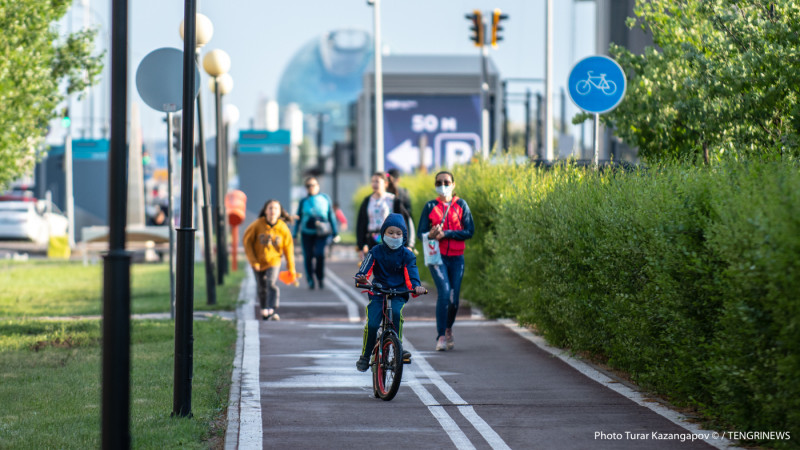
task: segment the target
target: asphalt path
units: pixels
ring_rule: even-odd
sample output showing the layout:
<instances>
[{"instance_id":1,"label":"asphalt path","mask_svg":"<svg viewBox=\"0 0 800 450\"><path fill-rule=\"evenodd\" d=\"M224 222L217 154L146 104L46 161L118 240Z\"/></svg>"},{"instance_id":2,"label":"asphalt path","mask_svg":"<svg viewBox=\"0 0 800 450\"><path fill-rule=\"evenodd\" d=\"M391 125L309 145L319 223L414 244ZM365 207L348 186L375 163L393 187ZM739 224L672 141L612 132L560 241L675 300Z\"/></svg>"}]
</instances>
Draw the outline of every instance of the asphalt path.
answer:
<instances>
[{"instance_id":1,"label":"asphalt path","mask_svg":"<svg viewBox=\"0 0 800 450\"><path fill-rule=\"evenodd\" d=\"M366 296L351 285L357 261L329 262L325 289L310 290L305 286L281 286L280 321L249 321L258 338L249 348L258 354L252 363L258 373L255 411L260 406L260 430L255 434L265 448L290 449L363 449L380 447L486 449L529 449L636 448L679 449L712 448L697 435L700 430L675 414L654 412L647 402L613 388L615 381L591 379L592 368L582 369L554 350L545 348L528 333L504 322L483 319L478 312L463 304L454 327L455 349L443 352L435 352L435 288L428 285L431 294L412 299L404 309L404 347L413 353L412 364L405 366L402 385L395 399L387 402L372 397L371 371L360 373L354 368L361 348ZM251 276L242 289L246 298L254 295ZM730 443L707 438L714 447L724 447ZM241 421L259 417L243 409ZM259 318L255 305L247 307ZM252 447L239 441L238 448ZM243 403L248 396L242 388Z\"/></svg>"}]
</instances>

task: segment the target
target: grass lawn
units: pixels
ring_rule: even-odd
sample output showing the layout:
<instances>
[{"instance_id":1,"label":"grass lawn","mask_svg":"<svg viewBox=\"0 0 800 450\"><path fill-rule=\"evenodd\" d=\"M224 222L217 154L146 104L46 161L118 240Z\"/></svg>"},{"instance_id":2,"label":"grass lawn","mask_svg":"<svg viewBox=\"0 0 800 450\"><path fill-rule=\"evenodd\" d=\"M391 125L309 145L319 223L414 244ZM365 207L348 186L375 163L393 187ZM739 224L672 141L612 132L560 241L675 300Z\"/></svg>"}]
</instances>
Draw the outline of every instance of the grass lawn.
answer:
<instances>
[{"instance_id":1,"label":"grass lawn","mask_svg":"<svg viewBox=\"0 0 800 450\"><path fill-rule=\"evenodd\" d=\"M42 316L100 315L102 311L102 264L85 266L81 263L44 261L0 262L0 362L0 448L98 448L100 444L101 364L101 328L99 320L43 320ZM170 320L133 320L132 325L131 434L133 448L221 448L224 440L225 418L236 336L236 323L219 319L194 322L192 418L171 418L173 390L174 344L174 322ZM133 313L169 312L169 277L167 264L134 264L131 268L131 299ZM203 264L195 265L194 310L230 310L235 308L244 270L228 274L224 285L217 288L217 305L205 305L205 278Z\"/></svg>"},{"instance_id":2,"label":"grass lawn","mask_svg":"<svg viewBox=\"0 0 800 450\"><path fill-rule=\"evenodd\" d=\"M99 320L60 321L0 320L0 410L0 448L99 448L100 442L101 367L100 326ZM236 335L235 326L232 322L216 319L194 322L194 370L192 404L193 419L171 419L173 382L174 325L172 321L134 321L132 325L131 432L133 448L199 448L220 447L224 438L225 408L227 403Z\"/></svg>"},{"instance_id":3,"label":"grass lawn","mask_svg":"<svg viewBox=\"0 0 800 450\"><path fill-rule=\"evenodd\" d=\"M85 266L79 262L63 262L37 261L24 263L0 263L0 284L3 288L0 292L0 317L17 317L89 315L99 315L102 311L102 286L103 264ZM168 264L157 264L132 264L131 269L131 309L133 313L169 312L169 281ZM231 272L225 279L225 284L217 287L217 305L206 305L205 267L201 263L194 266L194 310L235 310L239 287L245 273L242 264L237 272Z\"/></svg>"}]
</instances>

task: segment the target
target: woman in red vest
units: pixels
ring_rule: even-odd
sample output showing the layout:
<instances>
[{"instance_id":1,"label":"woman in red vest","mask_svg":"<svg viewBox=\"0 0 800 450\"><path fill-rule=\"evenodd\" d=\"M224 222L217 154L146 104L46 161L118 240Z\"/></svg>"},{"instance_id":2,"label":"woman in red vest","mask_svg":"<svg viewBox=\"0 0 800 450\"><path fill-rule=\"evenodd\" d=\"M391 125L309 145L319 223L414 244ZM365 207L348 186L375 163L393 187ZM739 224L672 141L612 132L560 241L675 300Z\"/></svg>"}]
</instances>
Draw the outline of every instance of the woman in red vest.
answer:
<instances>
[{"instance_id":1,"label":"woman in red vest","mask_svg":"<svg viewBox=\"0 0 800 450\"><path fill-rule=\"evenodd\" d=\"M434 239L439 242L442 264L428 266L436 285L438 294L436 311L437 331L436 351L453 350L454 344L452 329L458 309L461 282L464 274L464 255L465 241L474 235L474 224L467 202L454 195L455 184L453 174L443 170L435 176L435 186L438 197L426 203L420 217L418 233L419 240L426 234L429 239Z\"/></svg>"}]
</instances>

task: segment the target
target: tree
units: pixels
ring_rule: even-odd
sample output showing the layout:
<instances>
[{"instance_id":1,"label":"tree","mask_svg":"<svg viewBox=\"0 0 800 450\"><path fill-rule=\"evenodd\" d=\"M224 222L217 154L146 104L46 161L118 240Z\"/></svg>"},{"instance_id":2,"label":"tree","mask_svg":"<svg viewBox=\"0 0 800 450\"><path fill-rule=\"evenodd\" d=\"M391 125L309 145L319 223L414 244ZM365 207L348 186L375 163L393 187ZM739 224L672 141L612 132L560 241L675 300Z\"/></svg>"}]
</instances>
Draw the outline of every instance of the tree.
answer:
<instances>
[{"instance_id":1,"label":"tree","mask_svg":"<svg viewBox=\"0 0 800 450\"><path fill-rule=\"evenodd\" d=\"M30 171L36 159L36 150L41 144L47 132L48 122L55 117L57 105L64 100L64 95L82 91L95 83L102 69L102 55L93 55L96 30L75 32L61 39L54 24L64 16L72 2L71 0L0 0L0 56L0 143L0 187L5 186L15 178Z\"/></svg>"},{"instance_id":2,"label":"tree","mask_svg":"<svg viewBox=\"0 0 800 450\"><path fill-rule=\"evenodd\" d=\"M638 55L613 44L609 50L630 76L625 99L618 108L603 117L603 122L615 127L617 135L630 144L639 147L641 156L649 160L692 159L704 154L705 161L731 154L736 158L780 158L787 154L798 155L798 126L800 122L800 72L795 69L800 57L800 6L793 0L766 1L758 0L637 0L634 18L628 19L629 27L638 26L651 33L656 46Z\"/></svg>"}]
</instances>

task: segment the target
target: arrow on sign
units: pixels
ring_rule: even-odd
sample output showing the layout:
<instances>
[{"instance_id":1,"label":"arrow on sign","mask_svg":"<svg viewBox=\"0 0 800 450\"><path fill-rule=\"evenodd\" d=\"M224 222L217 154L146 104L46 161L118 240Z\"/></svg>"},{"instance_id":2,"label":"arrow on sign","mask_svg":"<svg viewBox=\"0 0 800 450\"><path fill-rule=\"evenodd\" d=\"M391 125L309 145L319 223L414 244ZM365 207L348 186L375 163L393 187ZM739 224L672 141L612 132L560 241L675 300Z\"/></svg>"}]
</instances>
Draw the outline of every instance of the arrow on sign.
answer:
<instances>
[{"instance_id":1,"label":"arrow on sign","mask_svg":"<svg viewBox=\"0 0 800 450\"><path fill-rule=\"evenodd\" d=\"M407 139L399 145L387 153L386 158L403 172L410 173L419 166L420 162L419 155L419 148L413 145L411 139ZM426 162L430 163L431 160L430 155L432 151L431 147L427 147L425 150Z\"/></svg>"}]
</instances>

